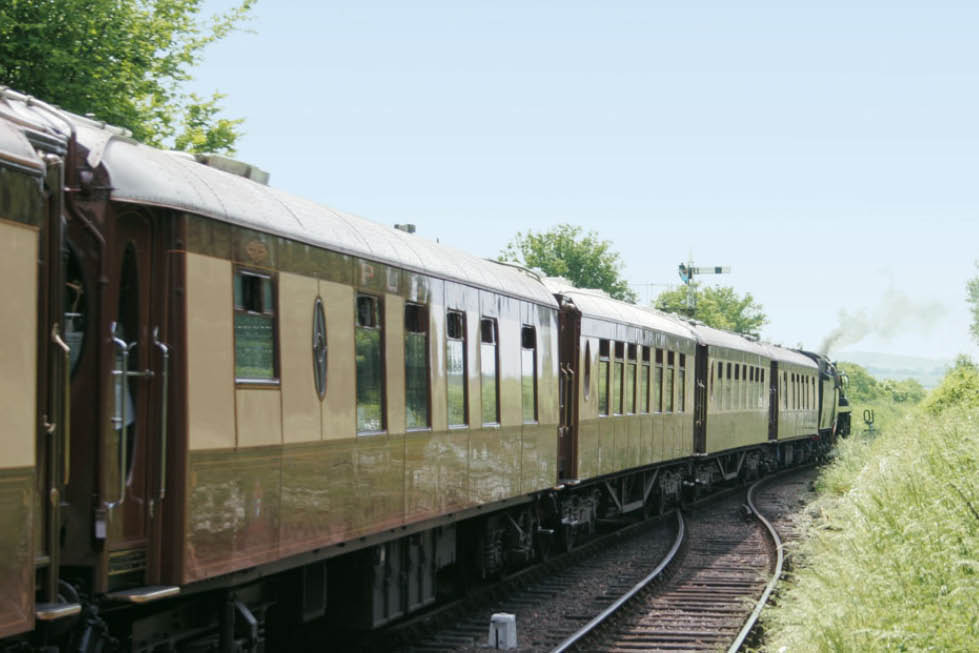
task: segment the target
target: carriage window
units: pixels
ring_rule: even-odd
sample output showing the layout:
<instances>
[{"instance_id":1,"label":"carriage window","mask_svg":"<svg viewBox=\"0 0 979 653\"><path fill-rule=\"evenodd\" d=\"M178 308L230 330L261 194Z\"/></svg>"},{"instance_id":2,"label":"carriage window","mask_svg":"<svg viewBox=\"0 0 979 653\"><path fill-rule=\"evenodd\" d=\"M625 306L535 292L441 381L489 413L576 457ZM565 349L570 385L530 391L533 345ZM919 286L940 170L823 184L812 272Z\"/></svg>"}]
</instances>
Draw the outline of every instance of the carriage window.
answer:
<instances>
[{"instance_id":1,"label":"carriage window","mask_svg":"<svg viewBox=\"0 0 979 653\"><path fill-rule=\"evenodd\" d=\"M681 353L679 355L678 378L677 382L678 386L677 411L681 413L685 412L685 400L686 364L686 358L685 354Z\"/></svg>"},{"instance_id":2,"label":"carriage window","mask_svg":"<svg viewBox=\"0 0 979 653\"><path fill-rule=\"evenodd\" d=\"M656 365L654 373L653 396L653 405L656 412L663 412L663 395L662 391L664 375L663 364L663 350L657 348L656 351L655 361Z\"/></svg>"},{"instance_id":3,"label":"carriage window","mask_svg":"<svg viewBox=\"0 0 979 653\"><path fill-rule=\"evenodd\" d=\"M742 385L739 399L741 408L748 408L748 401L747 403L749 389L747 384L748 378L747 369L748 369L746 365L742 365Z\"/></svg>"},{"instance_id":4,"label":"carriage window","mask_svg":"<svg viewBox=\"0 0 979 653\"><path fill-rule=\"evenodd\" d=\"M650 348L645 346L642 349L642 364L640 370L639 395L640 411L644 413L648 413L650 408L649 396L650 374Z\"/></svg>"},{"instance_id":5,"label":"carriage window","mask_svg":"<svg viewBox=\"0 0 979 653\"><path fill-rule=\"evenodd\" d=\"M732 382L731 384L732 376L732 365L729 361L726 365L726 376L722 373L722 378L724 378L724 409L732 409ZM724 368L722 363L722 372Z\"/></svg>"},{"instance_id":6,"label":"carriage window","mask_svg":"<svg viewBox=\"0 0 979 653\"><path fill-rule=\"evenodd\" d=\"M407 303L405 307L405 402L406 429L426 428L430 426L429 415L429 393L430 387L428 366L429 362L428 341L428 312L425 306Z\"/></svg>"},{"instance_id":7,"label":"carriage window","mask_svg":"<svg viewBox=\"0 0 979 653\"><path fill-rule=\"evenodd\" d=\"M585 341L585 348L584 355L583 390L585 402L589 399L590 395L591 373L590 341Z\"/></svg>"},{"instance_id":8,"label":"carriage window","mask_svg":"<svg viewBox=\"0 0 979 653\"><path fill-rule=\"evenodd\" d=\"M447 317L446 370L448 406L448 422L450 426L463 426L468 424L467 414L466 347L465 313L449 310Z\"/></svg>"},{"instance_id":9,"label":"carriage window","mask_svg":"<svg viewBox=\"0 0 979 653\"><path fill-rule=\"evenodd\" d=\"M322 299L318 297L314 302L313 321L313 365L315 389L320 400L325 399L326 389L327 361L327 343L325 314Z\"/></svg>"},{"instance_id":10,"label":"carriage window","mask_svg":"<svg viewBox=\"0 0 979 653\"><path fill-rule=\"evenodd\" d=\"M599 386L598 390L599 414L606 416L609 414L609 368L610 342L607 340L599 340L599 375L598 382Z\"/></svg>"},{"instance_id":11,"label":"carriage window","mask_svg":"<svg viewBox=\"0 0 979 653\"><path fill-rule=\"evenodd\" d=\"M266 380L271 381L277 378L275 362L275 307L273 297L273 281L270 275L238 268L235 273L234 288L234 303L235 369L236 378L243 381Z\"/></svg>"},{"instance_id":12,"label":"carriage window","mask_svg":"<svg viewBox=\"0 0 979 653\"><path fill-rule=\"evenodd\" d=\"M667 354L667 366L665 370L664 399L664 412L671 413L674 409L674 389L675 367L675 353L670 350Z\"/></svg>"},{"instance_id":13,"label":"carriage window","mask_svg":"<svg viewBox=\"0 0 979 653\"><path fill-rule=\"evenodd\" d=\"M733 390L734 394L733 399L733 404L732 408L736 409L740 408L740 388L741 384L737 382L740 380L739 370L740 372L740 367L737 363L734 366L734 378L735 382L733 385Z\"/></svg>"},{"instance_id":14,"label":"carriage window","mask_svg":"<svg viewBox=\"0 0 979 653\"><path fill-rule=\"evenodd\" d=\"M624 364L622 360L624 352L624 343L620 342L615 342L615 359L613 364L612 391L612 397L613 405L612 409L614 414L622 414L623 410L623 386Z\"/></svg>"},{"instance_id":15,"label":"carriage window","mask_svg":"<svg viewBox=\"0 0 979 653\"><path fill-rule=\"evenodd\" d=\"M710 401L713 405L714 399L714 394L715 372L715 362L710 362L709 366L710 370L709 379L709 395Z\"/></svg>"},{"instance_id":16,"label":"carriage window","mask_svg":"<svg viewBox=\"0 0 979 653\"><path fill-rule=\"evenodd\" d=\"M379 298L368 295L358 295L356 299L357 305L355 336L357 419L357 431L365 433L382 431L385 427L383 403L384 391L384 368L382 339L383 325L381 321L380 302Z\"/></svg>"},{"instance_id":17,"label":"carriage window","mask_svg":"<svg viewBox=\"0 0 979 653\"><path fill-rule=\"evenodd\" d=\"M480 351L482 420L484 424L499 424L499 409L498 394L499 388L497 339L497 321L492 318L482 318L480 324Z\"/></svg>"},{"instance_id":18,"label":"carriage window","mask_svg":"<svg viewBox=\"0 0 979 653\"><path fill-rule=\"evenodd\" d=\"M523 326L521 330L521 386L523 418L524 423L533 423L537 421L537 358L536 329L532 326Z\"/></svg>"},{"instance_id":19,"label":"carriage window","mask_svg":"<svg viewBox=\"0 0 979 653\"><path fill-rule=\"evenodd\" d=\"M634 344L629 344L627 350L628 357L625 374L624 394L625 412L632 414L636 412L636 383L637 361L637 346Z\"/></svg>"},{"instance_id":20,"label":"carriage window","mask_svg":"<svg viewBox=\"0 0 979 653\"><path fill-rule=\"evenodd\" d=\"M70 350L70 365L73 374L82 352L88 320L88 313L87 288L85 284L80 262L74 248L69 244L63 251L63 257L65 273L65 292L63 296L64 339Z\"/></svg>"}]
</instances>

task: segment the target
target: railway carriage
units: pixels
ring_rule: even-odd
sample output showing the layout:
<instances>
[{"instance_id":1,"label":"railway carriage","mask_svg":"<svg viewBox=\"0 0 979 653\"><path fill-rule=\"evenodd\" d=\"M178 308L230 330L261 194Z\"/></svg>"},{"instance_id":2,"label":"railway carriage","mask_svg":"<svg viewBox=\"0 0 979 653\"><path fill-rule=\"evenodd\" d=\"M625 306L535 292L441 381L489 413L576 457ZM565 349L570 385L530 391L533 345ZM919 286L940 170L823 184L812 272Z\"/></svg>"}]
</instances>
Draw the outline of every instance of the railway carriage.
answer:
<instances>
[{"instance_id":1,"label":"railway carriage","mask_svg":"<svg viewBox=\"0 0 979 653\"><path fill-rule=\"evenodd\" d=\"M818 378L818 365L808 357L794 350L768 344L772 361L772 379L770 395L777 408L772 414L769 437L781 441L816 437L819 431L819 413L817 384Z\"/></svg>"},{"instance_id":2,"label":"railway carriage","mask_svg":"<svg viewBox=\"0 0 979 653\"><path fill-rule=\"evenodd\" d=\"M610 298L601 291L576 289L561 281L548 279L547 283L562 303L562 337L572 338L577 354L566 371L575 381L575 396L568 399L576 403L576 420L568 420L568 426L576 430L569 438L577 443L573 454L563 456L562 479L586 480L617 471L689 456L693 453L692 442L695 341L689 329L674 320Z\"/></svg>"},{"instance_id":3,"label":"railway carriage","mask_svg":"<svg viewBox=\"0 0 979 653\"><path fill-rule=\"evenodd\" d=\"M557 304L548 291L524 273L289 196L256 182L259 171L217 157L198 160L137 145L126 132L71 116L72 140L19 95L4 92L9 111L38 121L38 131L74 143L78 185L66 195L65 284L70 296L73 438L60 567L88 595L105 597L105 621L135 649L152 646L139 633L168 632L179 639L207 629L219 592L294 568L293 585L311 588L301 606L305 617L321 616L335 585L340 609L351 604L344 590L351 574L371 611L351 618L375 626L435 600L437 572L455 562L457 521L505 507L533 538L536 516L525 504L556 480ZM8 306L28 319L3 322L15 347L2 350L20 376L5 397L19 398L4 431L17 455L4 460L16 466L22 512L3 511L26 526L39 523L25 489L42 465L35 461L34 394L35 358L37 305L38 224L44 216L39 193L13 197L26 208L17 224L4 222L11 296ZM487 549L479 564L491 572L514 550L532 550L532 542L504 548L502 517L464 534ZM29 528L17 528L20 540L10 543L11 579L22 604L33 593ZM262 621L271 585L257 582L233 602L237 621ZM27 141L17 143L28 155L19 174L38 179L45 171ZM144 606L142 622L113 622L126 604ZM326 559L348 554L329 582ZM28 630L32 612L23 605L18 610ZM401 578L417 579L406 592Z\"/></svg>"},{"instance_id":4,"label":"railway carriage","mask_svg":"<svg viewBox=\"0 0 979 653\"><path fill-rule=\"evenodd\" d=\"M580 500L564 502L563 526L572 530L592 530L595 518L616 516L680 498L680 472L659 465L667 461L683 461L693 454L695 338L687 326L676 319L610 298L602 291L574 288L563 279L546 279L546 283L561 303L561 339L563 370L566 379L559 449L561 479L579 486L573 493ZM592 489L602 488L596 497Z\"/></svg>"},{"instance_id":5,"label":"railway carriage","mask_svg":"<svg viewBox=\"0 0 979 653\"><path fill-rule=\"evenodd\" d=\"M840 397L833 366L790 350L758 343L623 302L509 265L491 262L274 190L260 169L220 157L164 152L135 143L126 131L58 111L8 90L0 90L0 260L7 317L0 324L1 438L7 452L0 466L0 582L9 590L0 601L0 650L70 644L78 652L112 646L131 651L256 651L286 641L291 625L324 617L371 629L420 609L474 576L495 576L629 513L661 511L713 484L816 456L830 439L828 402Z\"/></svg>"},{"instance_id":6,"label":"railway carriage","mask_svg":"<svg viewBox=\"0 0 979 653\"><path fill-rule=\"evenodd\" d=\"M0 601L0 637L31 630L34 623L34 587L35 527L43 524L35 476L37 443L41 431L37 420L38 384L38 263L42 253L41 229L47 222L43 189L46 165L20 129L3 121L0 125L0 182L5 190L0 195L0 276L3 280L3 318L0 322L0 395L0 439L4 452L0 467L0 587L4 588Z\"/></svg>"},{"instance_id":7,"label":"railway carriage","mask_svg":"<svg viewBox=\"0 0 979 653\"><path fill-rule=\"evenodd\" d=\"M767 347L732 333L695 323L692 327L697 336L701 359L706 362L701 381L706 397L707 418L698 430L696 452L702 454L712 454L725 450L735 449L764 441L769 427L769 386L771 363L770 352Z\"/></svg>"},{"instance_id":8,"label":"railway carriage","mask_svg":"<svg viewBox=\"0 0 979 653\"><path fill-rule=\"evenodd\" d=\"M80 605L59 595L61 492L68 475L63 465L69 444L67 430L70 419L66 381L71 326L62 320L61 237L61 190L66 181L62 160L70 143L68 125L50 108L38 101L31 111L22 111L0 96L0 272L3 315L0 324L0 433L3 455L0 459L0 588L0 639L26 632L41 624L79 613Z\"/></svg>"}]
</instances>

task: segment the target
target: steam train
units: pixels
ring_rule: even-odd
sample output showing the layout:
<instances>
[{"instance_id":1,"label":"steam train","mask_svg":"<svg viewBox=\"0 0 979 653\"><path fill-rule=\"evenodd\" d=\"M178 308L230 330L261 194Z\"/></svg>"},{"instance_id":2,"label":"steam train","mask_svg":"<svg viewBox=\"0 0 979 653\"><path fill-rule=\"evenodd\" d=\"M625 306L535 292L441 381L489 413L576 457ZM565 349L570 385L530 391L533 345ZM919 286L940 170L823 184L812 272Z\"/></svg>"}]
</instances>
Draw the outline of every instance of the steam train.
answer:
<instances>
[{"instance_id":1,"label":"steam train","mask_svg":"<svg viewBox=\"0 0 979 653\"><path fill-rule=\"evenodd\" d=\"M372 629L427 606L469 579L491 576L577 542L606 519L662 511L717 484L744 480L823 455L849 424L839 373L825 357L761 343L624 302L513 266L489 261L275 190L260 169L220 157L160 151L135 142L126 131L71 114L10 90L0 90L0 272L4 312L0 325L0 651L273 651L295 625L328 618Z\"/></svg>"}]
</instances>

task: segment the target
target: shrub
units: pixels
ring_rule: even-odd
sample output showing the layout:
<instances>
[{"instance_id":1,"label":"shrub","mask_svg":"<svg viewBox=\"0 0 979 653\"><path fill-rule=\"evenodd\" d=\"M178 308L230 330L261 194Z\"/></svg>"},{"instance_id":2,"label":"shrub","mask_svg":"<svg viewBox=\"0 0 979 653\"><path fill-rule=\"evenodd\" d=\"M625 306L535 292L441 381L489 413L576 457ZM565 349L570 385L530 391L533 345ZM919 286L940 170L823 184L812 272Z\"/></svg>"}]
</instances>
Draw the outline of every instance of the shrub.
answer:
<instances>
[{"instance_id":1,"label":"shrub","mask_svg":"<svg viewBox=\"0 0 979 653\"><path fill-rule=\"evenodd\" d=\"M930 393L923 404L924 408L930 415L937 415L953 407L970 408L979 408L979 367L968 358L961 355L957 360L955 365L944 378L941 384Z\"/></svg>"},{"instance_id":2,"label":"shrub","mask_svg":"<svg viewBox=\"0 0 979 653\"><path fill-rule=\"evenodd\" d=\"M903 421L877 438L857 436L841 443L838 459L821 474L822 497L810 511L809 537L797 547L801 561L778 605L766 616L767 650L801 651L979 650L979 620L976 616L976 599L979 593L979 481L975 471L979 456L979 410L966 410L950 409L937 418L922 413Z\"/></svg>"}]
</instances>

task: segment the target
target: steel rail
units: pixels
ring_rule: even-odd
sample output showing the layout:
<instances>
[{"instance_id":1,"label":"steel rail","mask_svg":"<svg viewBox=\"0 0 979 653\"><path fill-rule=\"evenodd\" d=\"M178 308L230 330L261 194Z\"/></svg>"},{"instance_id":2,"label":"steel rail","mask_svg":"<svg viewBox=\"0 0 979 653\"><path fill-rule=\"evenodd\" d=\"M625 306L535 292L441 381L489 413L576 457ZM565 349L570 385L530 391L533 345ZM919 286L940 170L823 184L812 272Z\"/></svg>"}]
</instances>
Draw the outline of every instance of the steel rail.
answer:
<instances>
[{"instance_id":1,"label":"steel rail","mask_svg":"<svg viewBox=\"0 0 979 653\"><path fill-rule=\"evenodd\" d=\"M621 608L659 576L673 560L680 549L685 538L685 524L681 510L676 510L677 522L677 535L671 549L653 571L620 598L580 629L559 644L556 648L552 649L551 653L563 653L570 650Z\"/></svg>"},{"instance_id":2,"label":"steel rail","mask_svg":"<svg viewBox=\"0 0 979 653\"><path fill-rule=\"evenodd\" d=\"M754 503L754 492L763 485L784 475L785 474L777 474L758 481L749 488L746 497L747 506L768 532L775 548L776 554L776 562L774 571L762 595L759 599L753 611L749 616L735 640L729 648L727 653L736 653L740 650L748 636L755 627L763 609L768 601L782 575L784 562L783 543L775 528L757 508ZM812 465L807 465L799 468L794 468L784 473L797 472Z\"/></svg>"}]
</instances>

